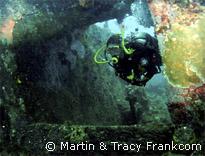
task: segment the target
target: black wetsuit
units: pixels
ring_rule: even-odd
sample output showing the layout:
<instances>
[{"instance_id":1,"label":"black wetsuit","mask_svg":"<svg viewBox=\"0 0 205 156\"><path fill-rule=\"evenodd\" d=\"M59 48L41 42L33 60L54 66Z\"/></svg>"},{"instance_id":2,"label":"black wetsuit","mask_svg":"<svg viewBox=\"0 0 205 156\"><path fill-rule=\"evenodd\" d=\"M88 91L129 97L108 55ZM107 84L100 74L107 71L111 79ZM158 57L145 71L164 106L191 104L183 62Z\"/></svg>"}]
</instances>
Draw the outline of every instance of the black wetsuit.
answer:
<instances>
[{"instance_id":1,"label":"black wetsuit","mask_svg":"<svg viewBox=\"0 0 205 156\"><path fill-rule=\"evenodd\" d=\"M130 48L134 50L135 51L131 54L126 54L123 49L121 44L122 39L120 35L115 35L111 37L108 41L107 46L111 44L119 45L120 51L116 52L114 50L110 52L109 52L113 57L117 57L118 58L118 62L112 65L115 69L117 75L126 81L134 85L142 86L146 85L147 81L149 81L155 74L160 72L160 65L162 64L161 59L161 55L160 57L157 39L145 33L140 33L140 35L138 34L133 34L125 39L126 45L125 45L127 49ZM133 77L129 78L130 75L133 75Z\"/></svg>"}]
</instances>

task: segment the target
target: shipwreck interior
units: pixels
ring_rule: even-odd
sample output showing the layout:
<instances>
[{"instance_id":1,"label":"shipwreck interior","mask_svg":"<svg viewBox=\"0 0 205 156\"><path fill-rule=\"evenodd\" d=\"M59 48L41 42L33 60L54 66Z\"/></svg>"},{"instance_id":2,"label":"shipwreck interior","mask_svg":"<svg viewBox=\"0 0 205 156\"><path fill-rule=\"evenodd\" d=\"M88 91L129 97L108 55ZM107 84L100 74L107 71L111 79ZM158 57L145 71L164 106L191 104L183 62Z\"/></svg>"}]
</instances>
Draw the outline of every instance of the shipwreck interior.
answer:
<instances>
[{"instance_id":1,"label":"shipwreck interior","mask_svg":"<svg viewBox=\"0 0 205 156\"><path fill-rule=\"evenodd\" d=\"M0 155L11 155L16 153L26 155L30 153L37 155L41 154L48 155L52 154L57 155L96 155L110 154L135 155L137 151L97 151L89 152L81 151L75 152L63 151L57 146L54 153L45 150L45 142L52 141L59 145L61 141L76 143L87 141L96 145L102 142L114 141L130 143L140 143L144 145L149 141L164 144L174 142L179 143L199 143L205 146L205 104L204 92L197 92L197 100L191 97L193 105L186 107L185 101L181 94L182 89L171 84L163 72L157 74L143 87L131 85L119 78L112 67L108 65L99 65L94 62L93 57L96 51L105 44L111 35L121 33L121 26L125 26L125 34L134 31L143 31L158 39L161 54L163 51L163 35L157 34L155 16L151 7L152 1L130 0L63 0L61 4L56 0L6 1L0 1L0 9L5 11L0 11L0 15L5 18L0 19L0 28L8 29L8 33L0 35L0 151ZM143 146L138 155L169 155L176 154L189 155L199 155L205 151L198 151L147 151L146 146ZM181 2L170 0L170 2L185 8L189 5L185 1ZM161 66L163 71L169 67ZM12 35L9 35L10 29L12 29Z\"/></svg>"}]
</instances>

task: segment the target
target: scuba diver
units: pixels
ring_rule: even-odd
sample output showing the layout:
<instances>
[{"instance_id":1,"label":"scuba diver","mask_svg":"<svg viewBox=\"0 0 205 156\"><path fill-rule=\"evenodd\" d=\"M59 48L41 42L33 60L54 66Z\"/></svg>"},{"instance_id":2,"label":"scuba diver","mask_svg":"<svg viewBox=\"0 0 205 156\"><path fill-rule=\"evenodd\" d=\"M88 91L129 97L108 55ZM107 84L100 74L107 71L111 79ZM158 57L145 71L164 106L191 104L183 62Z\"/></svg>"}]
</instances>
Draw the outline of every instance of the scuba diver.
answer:
<instances>
[{"instance_id":1,"label":"scuba diver","mask_svg":"<svg viewBox=\"0 0 205 156\"><path fill-rule=\"evenodd\" d=\"M108 64L114 68L117 76L118 76L129 83L133 85L141 86L145 86L148 81L156 74L161 72L160 66L162 65L162 61L158 45L158 41L157 38L152 36L148 33L142 32L146 30L139 31L138 29L132 30L129 34L125 36L125 28L123 22L127 23L126 22L126 19L134 19L136 22L136 26L138 25L142 26L146 28L154 27L154 23L149 7L148 1L135 0L131 8L132 16L123 19L123 21L118 21L118 23L121 23L121 33L112 35L108 40L106 44L95 53L94 59L97 64ZM104 59L98 60L102 54L104 51ZM130 26L133 27L135 26Z\"/></svg>"},{"instance_id":2,"label":"scuba diver","mask_svg":"<svg viewBox=\"0 0 205 156\"><path fill-rule=\"evenodd\" d=\"M122 33L120 34L116 34L112 36L108 39L107 44L101 48L97 51L94 57L95 62L98 64L103 64L107 63L114 68L117 76L118 76L129 83L133 85L141 86L145 86L148 81L156 74L161 72L160 65L161 67L162 63L158 45L158 40L147 33L135 31L125 38L124 37L124 31L122 28ZM98 58L101 52L104 52L104 59L99 61Z\"/></svg>"}]
</instances>

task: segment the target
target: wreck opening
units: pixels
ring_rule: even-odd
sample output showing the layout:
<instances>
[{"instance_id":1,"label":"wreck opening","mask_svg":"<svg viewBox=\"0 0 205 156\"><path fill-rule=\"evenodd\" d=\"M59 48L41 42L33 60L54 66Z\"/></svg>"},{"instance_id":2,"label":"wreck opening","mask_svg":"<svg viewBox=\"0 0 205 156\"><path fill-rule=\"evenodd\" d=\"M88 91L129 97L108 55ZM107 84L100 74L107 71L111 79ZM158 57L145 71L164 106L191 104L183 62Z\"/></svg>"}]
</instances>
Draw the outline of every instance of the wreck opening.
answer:
<instances>
[{"instance_id":1,"label":"wreck opening","mask_svg":"<svg viewBox=\"0 0 205 156\"><path fill-rule=\"evenodd\" d=\"M146 88L144 89L128 85L115 76L113 69L108 66L97 66L93 60L93 56L95 52L101 45L105 44L110 36L114 34L120 33L120 28L123 24L125 28L125 36L135 31L145 32L154 37L156 35L154 31L154 23L149 10L147 3L143 3L136 1L131 7L131 12L127 12L127 7L124 11L126 13L118 18L111 18L111 20L107 20L108 17L104 18L103 22L97 22L93 19L92 24L88 21L81 26L83 28L67 27L67 23L57 23L54 33L46 32L42 31L48 27L43 28L41 25L37 25L37 31L44 33L31 37L32 32L27 31L23 32L24 40L18 37L19 33L18 30L29 21L23 21L15 28L14 35L17 39L14 43L13 50L16 54L17 69L15 74L15 78L18 83L19 80L18 88L16 91L18 96L23 99L25 104L26 114L35 122L62 123L67 122L71 124L112 125L133 124L149 119L145 119L146 114L149 113L150 102L149 97L153 89L162 86L167 85L162 75L158 74L148 83ZM170 122L169 114L166 105L166 101L162 101L162 107L164 114L163 118L165 122ZM130 88L134 89L136 95L130 95L129 90ZM144 95L146 99L136 97L140 94ZM89 8L82 11L87 11L90 17ZM165 83L156 83L160 79ZM87 17L81 18L84 23ZM108 11L107 16L111 16ZM108 112L105 117L104 112ZM159 95L161 91L159 88ZM135 103L139 101L137 105Z\"/></svg>"}]
</instances>

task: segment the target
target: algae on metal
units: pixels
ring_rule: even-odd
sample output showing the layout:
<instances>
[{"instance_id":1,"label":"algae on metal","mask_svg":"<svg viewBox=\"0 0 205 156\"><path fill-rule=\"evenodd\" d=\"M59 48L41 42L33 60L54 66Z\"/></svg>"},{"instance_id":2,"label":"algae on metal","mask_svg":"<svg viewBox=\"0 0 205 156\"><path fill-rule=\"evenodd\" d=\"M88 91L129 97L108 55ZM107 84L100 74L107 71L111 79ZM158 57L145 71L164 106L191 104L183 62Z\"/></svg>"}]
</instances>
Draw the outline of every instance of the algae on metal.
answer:
<instances>
[{"instance_id":1,"label":"algae on metal","mask_svg":"<svg viewBox=\"0 0 205 156\"><path fill-rule=\"evenodd\" d=\"M205 58L204 51L205 51L204 44L205 33L204 29L205 25L205 21L204 23L205 18L203 15L202 17L200 17L198 21L192 25L189 26L181 25L177 23L173 24L171 30L168 34L167 38L165 41L165 47L163 55L163 60L165 67L165 74L168 78L169 82L175 86L182 87L188 87L196 85L199 85L205 82L204 62Z\"/></svg>"}]
</instances>

